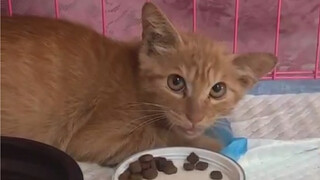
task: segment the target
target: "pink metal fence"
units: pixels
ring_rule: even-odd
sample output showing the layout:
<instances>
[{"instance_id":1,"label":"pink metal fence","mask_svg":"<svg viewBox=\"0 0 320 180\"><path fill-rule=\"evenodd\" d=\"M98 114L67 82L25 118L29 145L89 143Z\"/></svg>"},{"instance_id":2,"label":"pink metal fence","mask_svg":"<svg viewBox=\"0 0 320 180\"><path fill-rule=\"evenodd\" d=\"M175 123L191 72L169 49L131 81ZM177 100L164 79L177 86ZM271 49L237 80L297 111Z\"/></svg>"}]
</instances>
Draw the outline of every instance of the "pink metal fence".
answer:
<instances>
[{"instance_id":1,"label":"pink metal fence","mask_svg":"<svg viewBox=\"0 0 320 180\"><path fill-rule=\"evenodd\" d=\"M320 53L320 3L318 6L319 14L319 18L317 34L317 39L315 57L314 70L310 71L278 71L277 68L271 73L262 79L273 79L271 80L280 79L319 79L320 77L319 63ZM233 53L237 53L238 48L239 16L240 0L235 0L234 19L233 45ZM275 32L274 49L274 54L278 57L279 49L279 44L280 30L281 22L282 0L278 0L277 5L277 15ZM106 11L106 5L105 0L98 0L101 1L101 13L102 31L101 29L102 34L106 35L107 29L106 20L107 22ZM192 0L193 2L192 28L195 33L197 30L197 0ZM59 0L53 0L54 6L55 17L58 18L60 17ZM8 10L8 15L11 16L13 15L13 7L12 0L7 0ZM151 1L147 0L145 1Z\"/></svg>"}]
</instances>

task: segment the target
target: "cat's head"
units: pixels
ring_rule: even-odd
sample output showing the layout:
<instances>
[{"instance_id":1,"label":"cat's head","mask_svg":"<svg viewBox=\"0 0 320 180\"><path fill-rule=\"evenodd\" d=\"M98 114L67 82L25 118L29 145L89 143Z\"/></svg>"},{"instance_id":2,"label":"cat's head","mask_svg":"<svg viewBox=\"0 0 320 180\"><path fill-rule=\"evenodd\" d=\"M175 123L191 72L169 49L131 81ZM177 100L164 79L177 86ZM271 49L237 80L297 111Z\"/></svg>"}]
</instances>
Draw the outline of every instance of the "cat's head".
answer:
<instances>
[{"instance_id":1,"label":"cat's head","mask_svg":"<svg viewBox=\"0 0 320 180\"><path fill-rule=\"evenodd\" d=\"M202 133L208 127L213 124L216 118L227 115L250 88L264 75L273 69L276 64L277 59L274 55L266 53L250 53L239 55L230 54L226 53L220 45L204 37L194 34L187 34L179 33L161 11L151 3L146 3L142 11L143 37L142 44L139 56L140 64L140 68L141 88L144 92L148 101L161 106L164 113L170 123L175 125L173 129L178 132L190 138L194 137Z\"/></svg>"}]
</instances>

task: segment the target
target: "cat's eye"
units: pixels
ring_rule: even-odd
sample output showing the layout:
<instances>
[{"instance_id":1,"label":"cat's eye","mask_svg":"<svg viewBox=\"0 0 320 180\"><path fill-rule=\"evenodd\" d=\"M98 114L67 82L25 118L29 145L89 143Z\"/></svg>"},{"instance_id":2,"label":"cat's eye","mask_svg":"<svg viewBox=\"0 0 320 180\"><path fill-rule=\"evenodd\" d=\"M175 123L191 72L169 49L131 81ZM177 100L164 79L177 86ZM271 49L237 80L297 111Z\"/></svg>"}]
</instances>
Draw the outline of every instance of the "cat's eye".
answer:
<instances>
[{"instance_id":1,"label":"cat's eye","mask_svg":"<svg viewBox=\"0 0 320 180\"><path fill-rule=\"evenodd\" d=\"M169 75L167 80L167 84L170 89L174 91L183 91L181 90L185 89L185 85L186 86L184 78L183 78L180 76L176 74L171 74L173 75Z\"/></svg>"},{"instance_id":2,"label":"cat's eye","mask_svg":"<svg viewBox=\"0 0 320 180\"><path fill-rule=\"evenodd\" d=\"M220 82L216 83L211 89L210 92L210 96L215 99L218 99L223 97L226 93L227 89L226 84L222 82Z\"/></svg>"}]
</instances>

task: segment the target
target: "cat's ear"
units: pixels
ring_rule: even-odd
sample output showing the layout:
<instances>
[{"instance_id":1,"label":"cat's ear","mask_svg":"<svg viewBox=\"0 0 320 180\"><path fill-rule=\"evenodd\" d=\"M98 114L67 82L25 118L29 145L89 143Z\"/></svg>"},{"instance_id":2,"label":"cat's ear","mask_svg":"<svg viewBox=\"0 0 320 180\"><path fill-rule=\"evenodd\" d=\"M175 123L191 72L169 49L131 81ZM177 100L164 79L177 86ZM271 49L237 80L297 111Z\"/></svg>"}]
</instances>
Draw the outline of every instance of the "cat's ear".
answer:
<instances>
[{"instance_id":1,"label":"cat's ear","mask_svg":"<svg viewBox=\"0 0 320 180\"><path fill-rule=\"evenodd\" d=\"M240 77L239 79L242 85L248 88L252 87L258 80L269 72L273 70L273 69L277 63L277 57L270 53L245 53L247 54L238 55L233 59L233 63L236 67Z\"/></svg>"},{"instance_id":2,"label":"cat's ear","mask_svg":"<svg viewBox=\"0 0 320 180\"><path fill-rule=\"evenodd\" d=\"M147 54L148 56L153 55L161 55L176 49L178 45L182 42L179 34L168 19L154 4L150 3L145 3L142 9L142 24L143 30L142 37L143 41L142 48L143 53Z\"/></svg>"}]
</instances>

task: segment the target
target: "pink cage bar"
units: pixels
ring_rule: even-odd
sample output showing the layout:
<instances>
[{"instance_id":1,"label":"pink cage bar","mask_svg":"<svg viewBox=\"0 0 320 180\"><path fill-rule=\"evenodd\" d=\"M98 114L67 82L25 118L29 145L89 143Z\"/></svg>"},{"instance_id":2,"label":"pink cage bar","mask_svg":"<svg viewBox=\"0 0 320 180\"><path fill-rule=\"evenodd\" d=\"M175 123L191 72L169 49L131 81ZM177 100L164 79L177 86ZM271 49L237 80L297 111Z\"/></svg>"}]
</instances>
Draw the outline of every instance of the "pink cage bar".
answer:
<instances>
[{"instance_id":1,"label":"pink cage bar","mask_svg":"<svg viewBox=\"0 0 320 180\"><path fill-rule=\"evenodd\" d=\"M262 78L266 80L287 79L319 79L320 77L319 63L320 55L320 3L317 8L319 12L318 15L319 17L317 29L317 33L316 48L314 66L313 70L309 71L280 71L275 68L273 72ZM239 22L239 14L240 4L241 0L234 0L234 12L233 37L232 48L234 53L238 53L238 44ZM274 42L274 53L277 57L279 53L280 32L282 5L283 4L282 0L277 0L277 7L276 24ZM107 35L107 29L106 0L95 0L100 1L101 11L101 28L102 26L101 32L103 35ZM197 4L197 0L192 0L192 28L193 32L196 32L198 27L197 22L198 18L197 17L198 8ZM54 7L55 18L60 18L60 13L59 0L52 0ZM7 4L8 8L7 11L9 16L13 16L13 5L12 0L7 0ZM152 0L146 0L148 2Z\"/></svg>"}]
</instances>

